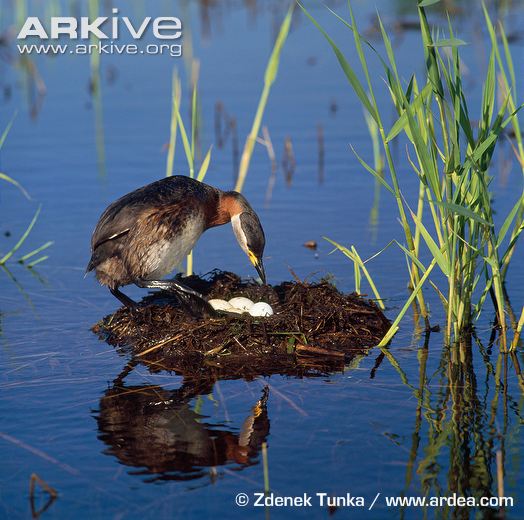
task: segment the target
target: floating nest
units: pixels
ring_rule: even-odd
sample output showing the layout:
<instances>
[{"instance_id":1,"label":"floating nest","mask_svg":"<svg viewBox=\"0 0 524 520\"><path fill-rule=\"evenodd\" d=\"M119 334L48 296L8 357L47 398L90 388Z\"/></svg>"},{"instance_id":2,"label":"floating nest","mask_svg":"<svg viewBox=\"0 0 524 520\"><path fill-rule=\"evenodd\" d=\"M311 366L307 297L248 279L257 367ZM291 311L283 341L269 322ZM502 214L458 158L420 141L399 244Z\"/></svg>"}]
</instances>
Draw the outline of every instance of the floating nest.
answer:
<instances>
[{"instance_id":1,"label":"floating nest","mask_svg":"<svg viewBox=\"0 0 524 520\"><path fill-rule=\"evenodd\" d=\"M264 318L256 318L246 314L197 319L191 316L167 293L157 293L144 298L141 306L134 310L123 308L106 317L93 327L93 331L110 344L131 350L135 361L146 363L153 370L173 370L189 378L250 378L278 373L298 376L321 374L341 370L357 356L362 356L368 348L377 344L389 328L390 323L375 303L355 294L344 295L326 280L311 284L299 281L282 283L276 286L261 286L252 282L242 281L236 274L225 272L213 272L206 278L194 276L184 278L183 282L209 298L229 299L236 296L244 296L254 301L265 301L273 307L275 314Z\"/></svg>"}]
</instances>

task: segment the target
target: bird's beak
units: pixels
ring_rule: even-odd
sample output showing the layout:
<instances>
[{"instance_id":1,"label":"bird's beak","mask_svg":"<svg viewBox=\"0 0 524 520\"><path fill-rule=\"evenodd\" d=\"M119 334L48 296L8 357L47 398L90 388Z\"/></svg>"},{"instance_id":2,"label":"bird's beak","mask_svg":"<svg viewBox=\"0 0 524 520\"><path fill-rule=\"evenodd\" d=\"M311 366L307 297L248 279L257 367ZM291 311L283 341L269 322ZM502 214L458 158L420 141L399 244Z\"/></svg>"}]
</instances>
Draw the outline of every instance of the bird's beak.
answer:
<instances>
[{"instance_id":1,"label":"bird's beak","mask_svg":"<svg viewBox=\"0 0 524 520\"><path fill-rule=\"evenodd\" d=\"M248 256L251 262L257 271L264 285L266 284L266 278L265 271L261 257L259 260L255 254L250 251L249 250L248 255Z\"/></svg>"},{"instance_id":2,"label":"bird's beak","mask_svg":"<svg viewBox=\"0 0 524 520\"><path fill-rule=\"evenodd\" d=\"M266 277L265 270L261 259L254 265L264 285L266 284Z\"/></svg>"}]
</instances>

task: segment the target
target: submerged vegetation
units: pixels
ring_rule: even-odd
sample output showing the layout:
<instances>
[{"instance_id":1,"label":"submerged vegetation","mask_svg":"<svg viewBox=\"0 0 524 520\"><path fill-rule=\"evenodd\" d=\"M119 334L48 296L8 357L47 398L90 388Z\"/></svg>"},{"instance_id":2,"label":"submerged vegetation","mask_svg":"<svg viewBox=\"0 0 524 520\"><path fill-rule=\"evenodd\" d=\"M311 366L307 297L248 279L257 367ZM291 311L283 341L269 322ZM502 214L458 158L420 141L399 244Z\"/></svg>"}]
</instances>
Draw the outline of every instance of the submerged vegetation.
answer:
<instances>
[{"instance_id":1,"label":"submerged vegetation","mask_svg":"<svg viewBox=\"0 0 524 520\"><path fill-rule=\"evenodd\" d=\"M524 173L524 150L518 117L517 84L508 40L501 22L495 27L484 6L484 13L491 46L488 65L482 81L482 102L477 124L472 117L473 110L463 83L463 73L459 49L465 42L457 38L449 21L446 35L440 30L431 30L425 8L439 0L423 0L417 6L425 67L423 78L411 73L404 81L389 36L379 16L378 20L386 57L359 33L350 4L348 21L333 13L351 31L361 71L357 72L353 57L348 58L307 10L302 9L328 41L342 69L365 111L369 127L378 132L385 161L384 171L380 168L375 145L375 165L370 165L353 149L361 165L395 198L405 240L404 244L397 243L406 256L411 294L380 345L386 345L398 329L401 319L413 303L429 328L429 311L422 288L428 283L436 292L447 316L446 343L458 341L468 332L482 311L487 297L491 297L496 313L496 324L500 330L501 351L515 347L518 337L518 326L512 345L508 345L506 314L512 312L505 294L504 284L517 241L523 229L524 193L520 194L511 209L501 222L495 220L490 168L496 146L507 127L512 127L516 138L515 157ZM370 73L369 63L372 58L378 59L383 67L384 80L398 118L390 128L386 128L384 114L387 108L380 107L375 93L378 88ZM409 170L419 178L418 200L411 202L404 196L403 185ZM350 249L334 244L355 263L356 279L368 273L354 247ZM395 160L392 151L393 141L404 139L408 150L401 163ZM436 267L443 277L432 273ZM370 279L373 290L378 298L378 292ZM429 252L429 264L425 261Z\"/></svg>"}]
</instances>

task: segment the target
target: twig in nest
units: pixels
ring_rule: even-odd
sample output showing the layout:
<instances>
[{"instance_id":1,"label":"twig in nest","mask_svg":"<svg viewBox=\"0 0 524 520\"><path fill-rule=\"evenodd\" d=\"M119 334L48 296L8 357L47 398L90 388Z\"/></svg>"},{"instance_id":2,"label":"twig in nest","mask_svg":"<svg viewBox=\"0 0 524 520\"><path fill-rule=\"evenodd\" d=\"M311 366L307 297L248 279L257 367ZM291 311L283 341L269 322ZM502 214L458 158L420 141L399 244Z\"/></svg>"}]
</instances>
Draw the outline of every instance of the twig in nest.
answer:
<instances>
[{"instance_id":1,"label":"twig in nest","mask_svg":"<svg viewBox=\"0 0 524 520\"><path fill-rule=\"evenodd\" d=\"M298 276L293 269L289 266L288 265L288 269L290 273L297 283L301 285L304 285L304 283Z\"/></svg>"},{"instance_id":2,"label":"twig in nest","mask_svg":"<svg viewBox=\"0 0 524 520\"><path fill-rule=\"evenodd\" d=\"M234 341L236 341L236 342L243 350L247 352L247 350L241 342L235 337L233 337Z\"/></svg>"},{"instance_id":3,"label":"twig in nest","mask_svg":"<svg viewBox=\"0 0 524 520\"><path fill-rule=\"evenodd\" d=\"M298 355L302 353L306 355L308 354L319 355L331 356L333 357L344 358L345 354L342 352L334 350L330 350L322 348L309 345L297 344L295 348Z\"/></svg>"},{"instance_id":4,"label":"twig in nest","mask_svg":"<svg viewBox=\"0 0 524 520\"><path fill-rule=\"evenodd\" d=\"M219 353L220 352L228 345L229 341L227 341L227 342L217 347L213 348L208 351L205 352L204 355L206 357L212 356Z\"/></svg>"},{"instance_id":5,"label":"twig in nest","mask_svg":"<svg viewBox=\"0 0 524 520\"><path fill-rule=\"evenodd\" d=\"M137 354L137 357L141 357L164 346L169 343L175 341L183 336L182 332L181 334L171 337L161 342L156 344L149 348L144 351Z\"/></svg>"}]
</instances>

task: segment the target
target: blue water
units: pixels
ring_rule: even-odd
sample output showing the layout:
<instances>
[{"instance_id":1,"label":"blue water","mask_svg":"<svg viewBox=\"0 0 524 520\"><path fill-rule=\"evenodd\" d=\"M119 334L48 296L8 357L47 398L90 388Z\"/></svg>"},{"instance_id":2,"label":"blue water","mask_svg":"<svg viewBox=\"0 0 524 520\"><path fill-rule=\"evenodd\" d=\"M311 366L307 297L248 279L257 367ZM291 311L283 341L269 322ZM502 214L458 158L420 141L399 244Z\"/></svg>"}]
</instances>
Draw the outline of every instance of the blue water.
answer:
<instances>
[{"instance_id":1,"label":"blue water","mask_svg":"<svg viewBox=\"0 0 524 520\"><path fill-rule=\"evenodd\" d=\"M0 184L0 252L11 249L41 203L42 211L33 231L15 259L50 240L49 258L31 270L11 260L0 274L0 443L3 459L0 471L0 518L30 517L29 478L34 472L60 493L41 518L237 518L266 516L265 508L235 506L235 496L242 491L250 497L264 489L261 443L266 440L270 489L285 496L321 493L365 498L365 508L337 509L336 518L421 518L422 508L387 508L385 496L497 495L496 451L501 451L504 465L504 494L516 502L505 510L505 518L523 518L522 424L523 390L516 373L515 358L524 364L521 349L514 358L498 357L498 346L489 347L491 311L487 311L477 328L481 348L473 344L471 363L458 375L439 334L431 334L427 350L410 313L390 348L398 367L373 350L340 373L314 379L272 378L216 382L215 386L181 396L182 378L172 373L152 373L140 365L118 380L130 358L94 337L89 327L119 306L117 301L91 277L83 278L92 230L101 212L114 198L164 175L170 120L171 78L175 66L182 78L184 115L189 113L187 62L167 56L102 56L100 96L90 93L90 62L86 56L33 57L31 66L19 58L12 35L22 5L27 15L68 14L77 3L5 2L0 3L0 29L5 38L0 69L0 127L17 115L0 154L0 170L18 180L32 195L28 201L11 185ZM370 224L375 184L351 154L350 144L371 161L371 144L361 108L323 37L297 12L264 117L280 167L270 202L265 201L271 167L264 147L257 145L244 191L262 220L267 238L265 265L271 283L292 278L289 270L314 280L330 273L341 290L354 290L353 269L342 255L331 251L323 236L355 246L365 259L402 234L391 196L381 190L377 224ZM219 100L229 115L236 118L240 150L250 127L262 86L265 65L285 7L279 2L121 2L113 3L132 18L177 15L183 19L186 59L190 37L200 65L201 150L215 144L206 182L231 190L234 166L231 137L220 150L214 138L214 109ZM480 106L479 78L486 67L487 40L477 2L463 1L453 17L460 37L471 44L463 49L472 106ZM205 234L195 249L195 270L203 274L217 267L254 277L251 266L237 245L228 225ZM368 264L392 318L407 298L404 257L392 247ZM506 142L500 149L493 167L493 189L500 214L507 212L522 189L522 176L515 161L505 168L512 149ZM416 31L397 32L394 40L402 74L421 73L424 65ZM268 384L267 414L259 420L253 448L247 456L238 446L243 425ZM351 33L322 7L315 5L312 11L344 50L351 52ZM522 251L518 249L507 287L516 313L524 303ZM376 4L392 32L398 20L416 21L407 2L382 2ZM517 34L523 18L522 2L496 5L508 31ZM311 508L272 508L271 517L328 517L328 508L316 505ZM291 137L297 165L290 187L286 185L280 166L286 137ZM427 517L488 517L498 511L428 508ZM369 29L375 5L362 1L353 3L360 27ZM318 182L317 126L323 126L325 145L324 181ZM406 160L404 195L414 205L418 186ZM517 78L523 77L522 40L512 43ZM444 324L440 303L428 289L433 324ZM188 173L180 140L175 163L175 173ZM301 246L308 239L320 243L316 253ZM36 507L44 507L47 495L38 491ZM344 2L332 2L333 8L347 16ZM40 100L34 73L46 87ZM387 92L378 80L377 91L385 104ZM128 293L137 299L143 291L129 288ZM116 421L108 435L106 418ZM444 24L443 18L433 12L433 21Z\"/></svg>"}]
</instances>

